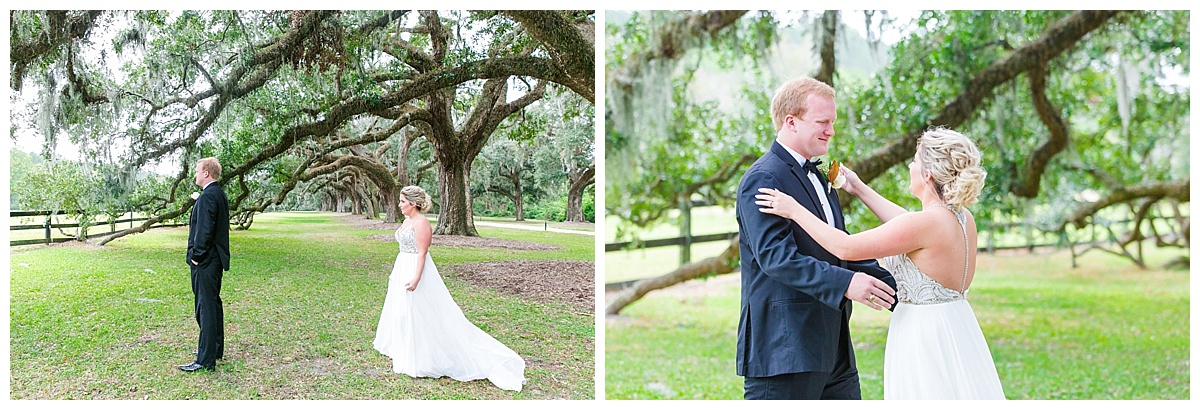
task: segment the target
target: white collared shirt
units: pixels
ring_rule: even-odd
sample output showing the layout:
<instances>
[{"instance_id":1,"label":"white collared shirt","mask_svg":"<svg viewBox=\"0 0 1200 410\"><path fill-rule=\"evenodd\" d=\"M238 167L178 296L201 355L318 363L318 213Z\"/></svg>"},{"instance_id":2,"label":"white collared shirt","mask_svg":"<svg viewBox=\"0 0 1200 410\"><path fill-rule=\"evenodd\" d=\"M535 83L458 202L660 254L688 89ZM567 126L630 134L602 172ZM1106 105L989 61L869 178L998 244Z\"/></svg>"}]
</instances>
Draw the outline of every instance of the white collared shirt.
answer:
<instances>
[{"instance_id":1,"label":"white collared shirt","mask_svg":"<svg viewBox=\"0 0 1200 410\"><path fill-rule=\"evenodd\" d=\"M833 215L832 211L825 188L821 183L818 177L814 174L810 172L805 172L811 184L814 188L818 198L823 208L826 218L826 222L830 225L835 227ZM784 149L795 158L798 164L804 166L809 160L793 150L781 142L779 143Z\"/></svg>"}]
</instances>

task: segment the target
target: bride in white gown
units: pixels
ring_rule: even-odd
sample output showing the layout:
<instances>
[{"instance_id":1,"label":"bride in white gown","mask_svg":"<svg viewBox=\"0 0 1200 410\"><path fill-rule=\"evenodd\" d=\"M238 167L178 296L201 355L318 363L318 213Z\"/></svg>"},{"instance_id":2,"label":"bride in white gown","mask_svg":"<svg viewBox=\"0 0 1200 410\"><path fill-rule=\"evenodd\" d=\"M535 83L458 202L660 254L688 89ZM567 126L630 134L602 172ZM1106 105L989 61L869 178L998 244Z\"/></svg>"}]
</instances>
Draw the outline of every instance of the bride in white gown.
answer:
<instances>
[{"instance_id":1,"label":"bride in white gown","mask_svg":"<svg viewBox=\"0 0 1200 410\"><path fill-rule=\"evenodd\" d=\"M761 211L793 219L819 243L837 257L846 260L881 259L881 265L892 272L898 284L897 300L887 337L884 368L884 399L1004 399L1003 391L988 346L966 297L975 269L977 234L973 216L966 208L976 202L986 175L980 164L980 153L975 144L958 132L938 127L925 132L918 141L914 160L910 164L910 191L922 202L922 211L909 212L878 194L845 167L840 170L848 177L842 189L863 201L884 223L876 228L852 235L827 225L784 193L770 189L761 189L757 204L764 207ZM889 308L890 296L870 297L874 309Z\"/></svg>"},{"instance_id":2,"label":"bride in white gown","mask_svg":"<svg viewBox=\"0 0 1200 410\"><path fill-rule=\"evenodd\" d=\"M428 253L432 235L430 223L422 213L430 206L430 197L421 187L411 186L402 188L399 203L406 220L395 234L400 250L389 278L388 289L373 344L377 351L392 358L394 372L414 377L435 377L448 376L460 382L486 378L499 388L520 391L525 381L524 374L525 362L519 355L471 323L453 300Z\"/></svg>"}]
</instances>

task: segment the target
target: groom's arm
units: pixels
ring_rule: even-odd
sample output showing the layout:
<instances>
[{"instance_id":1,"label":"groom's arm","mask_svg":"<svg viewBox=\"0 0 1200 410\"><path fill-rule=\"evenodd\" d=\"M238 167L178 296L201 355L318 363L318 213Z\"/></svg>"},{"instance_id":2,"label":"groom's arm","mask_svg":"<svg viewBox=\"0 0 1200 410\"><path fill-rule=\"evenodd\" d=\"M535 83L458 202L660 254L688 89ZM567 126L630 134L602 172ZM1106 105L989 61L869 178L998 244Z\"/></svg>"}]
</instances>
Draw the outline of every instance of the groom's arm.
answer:
<instances>
[{"instance_id":1,"label":"groom's arm","mask_svg":"<svg viewBox=\"0 0 1200 410\"><path fill-rule=\"evenodd\" d=\"M747 173L739 187L737 213L742 222L741 240L746 242L764 274L776 281L809 295L838 310L855 272L831 264L801 252L792 233L792 221L778 216L760 212L754 198L760 188L773 188L782 190L782 186L772 174L758 170L752 170Z\"/></svg>"},{"instance_id":2,"label":"groom's arm","mask_svg":"<svg viewBox=\"0 0 1200 410\"><path fill-rule=\"evenodd\" d=\"M216 195L211 194L207 195L202 194L195 205L192 211L195 215L195 241L191 259L198 264L203 262L209 257L209 253L212 249L214 232L214 224L216 217Z\"/></svg>"}]
</instances>

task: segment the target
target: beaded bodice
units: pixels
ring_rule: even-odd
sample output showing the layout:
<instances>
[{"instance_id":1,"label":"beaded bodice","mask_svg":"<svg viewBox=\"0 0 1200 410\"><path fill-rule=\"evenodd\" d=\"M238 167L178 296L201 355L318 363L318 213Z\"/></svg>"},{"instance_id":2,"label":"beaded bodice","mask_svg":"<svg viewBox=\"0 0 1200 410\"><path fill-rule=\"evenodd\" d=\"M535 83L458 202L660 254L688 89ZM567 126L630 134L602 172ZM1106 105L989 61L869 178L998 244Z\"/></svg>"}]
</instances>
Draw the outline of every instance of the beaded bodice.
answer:
<instances>
[{"instance_id":1,"label":"beaded bodice","mask_svg":"<svg viewBox=\"0 0 1200 410\"><path fill-rule=\"evenodd\" d=\"M410 228L402 227L395 232L395 237L399 245L400 252L405 253L416 254L417 252L416 240L414 231Z\"/></svg>"},{"instance_id":2,"label":"beaded bodice","mask_svg":"<svg viewBox=\"0 0 1200 410\"><path fill-rule=\"evenodd\" d=\"M881 266L890 271L895 279L898 287L897 294L898 301L903 303L921 305L927 305L951 302L964 299L968 291L965 287L968 268L964 266L964 271L962 283L964 287L957 290L946 288L922 272L906 254L885 257L881 261ZM965 212L952 210L963 227L964 239L968 244L965 227Z\"/></svg>"}]
</instances>

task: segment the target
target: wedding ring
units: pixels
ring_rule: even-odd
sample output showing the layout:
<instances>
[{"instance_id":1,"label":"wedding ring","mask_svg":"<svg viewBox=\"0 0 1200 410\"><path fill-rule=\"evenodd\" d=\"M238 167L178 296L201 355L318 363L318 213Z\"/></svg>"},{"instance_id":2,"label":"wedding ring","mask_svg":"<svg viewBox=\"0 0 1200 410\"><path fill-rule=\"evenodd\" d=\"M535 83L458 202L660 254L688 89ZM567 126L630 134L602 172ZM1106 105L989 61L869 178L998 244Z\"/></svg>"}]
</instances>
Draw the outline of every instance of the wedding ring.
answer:
<instances>
[{"instance_id":1,"label":"wedding ring","mask_svg":"<svg viewBox=\"0 0 1200 410\"><path fill-rule=\"evenodd\" d=\"M871 294L872 295L869 295L868 299L870 302L874 303L876 298L875 295Z\"/></svg>"}]
</instances>

